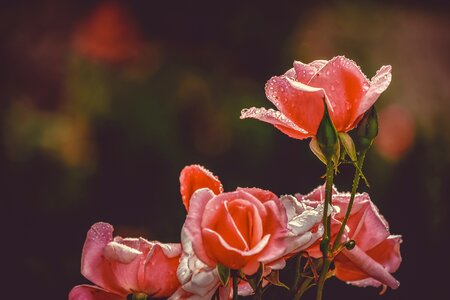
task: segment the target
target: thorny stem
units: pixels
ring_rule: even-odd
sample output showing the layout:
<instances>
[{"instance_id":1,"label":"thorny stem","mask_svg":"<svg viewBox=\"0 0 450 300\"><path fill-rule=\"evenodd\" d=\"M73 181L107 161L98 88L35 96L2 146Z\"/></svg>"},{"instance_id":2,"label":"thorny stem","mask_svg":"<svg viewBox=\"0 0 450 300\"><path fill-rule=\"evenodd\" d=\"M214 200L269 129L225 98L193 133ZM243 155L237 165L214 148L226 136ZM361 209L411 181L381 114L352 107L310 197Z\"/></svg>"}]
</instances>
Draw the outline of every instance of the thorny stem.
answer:
<instances>
[{"instance_id":1,"label":"thorny stem","mask_svg":"<svg viewBox=\"0 0 450 300\"><path fill-rule=\"evenodd\" d=\"M323 291L324 284L327 277L328 270L331 263L329 256L329 240L331 217L328 216L328 205L332 205L332 188L334 176L334 165L331 159L327 161L326 172L325 202L324 205L323 217L324 231L322 241L325 241L325 244L321 246L323 254L323 265L321 273L319 279L318 283L318 287L316 296L316 300L321 300Z\"/></svg>"},{"instance_id":2,"label":"thorny stem","mask_svg":"<svg viewBox=\"0 0 450 300\"><path fill-rule=\"evenodd\" d=\"M334 242L333 251L333 252L337 250L339 248L341 239L345 229L345 227L349 218L354 201L357 189L358 188L361 176L362 168L367 150L366 148L361 154L358 158L357 164L355 167L355 172L352 187L351 194L347 210L341 226L339 231Z\"/></svg>"}]
</instances>

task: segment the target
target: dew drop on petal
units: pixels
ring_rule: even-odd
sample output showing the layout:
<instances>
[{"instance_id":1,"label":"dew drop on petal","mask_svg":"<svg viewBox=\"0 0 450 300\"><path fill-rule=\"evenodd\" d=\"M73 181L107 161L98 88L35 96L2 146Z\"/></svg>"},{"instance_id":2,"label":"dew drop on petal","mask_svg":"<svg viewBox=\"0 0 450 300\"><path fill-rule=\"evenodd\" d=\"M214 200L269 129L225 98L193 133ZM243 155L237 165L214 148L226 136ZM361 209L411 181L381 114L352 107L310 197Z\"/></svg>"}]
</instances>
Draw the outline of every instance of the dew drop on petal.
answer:
<instances>
[{"instance_id":1,"label":"dew drop on petal","mask_svg":"<svg viewBox=\"0 0 450 300\"><path fill-rule=\"evenodd\" d=\"M362 87L362 88L365 93L369 88L369 84L368 83L364 83Z\"/></svg>"}]
</instances>

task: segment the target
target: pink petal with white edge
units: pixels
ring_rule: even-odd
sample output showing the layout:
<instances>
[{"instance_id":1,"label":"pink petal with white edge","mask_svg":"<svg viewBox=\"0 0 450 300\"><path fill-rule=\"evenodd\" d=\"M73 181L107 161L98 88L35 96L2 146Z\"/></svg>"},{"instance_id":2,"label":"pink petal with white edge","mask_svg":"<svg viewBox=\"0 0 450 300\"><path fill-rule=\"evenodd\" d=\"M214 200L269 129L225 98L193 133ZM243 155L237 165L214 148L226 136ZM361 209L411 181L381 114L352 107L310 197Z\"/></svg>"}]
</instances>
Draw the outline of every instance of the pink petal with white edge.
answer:
<instances>
[{"instance_id":1,"label":"pink petal with white edge","mask_svg":"<svg viewBox=\"0 0 450 300\"><path fill-rule=\"evenodd\" d=\"M371 79L370 86L367 91L360 103L355 116L360 116L366 112L376 101L382 92L386 90L390 83L392 78L391 71L391 65L386 65L388 66L383 66L377 71L375 76Z\"/></svg>"},{"instance_id":2,"label":"pink petal with white edge","mask_svg":"<svg viewBox=\"0 0 450 300\"><path fill-rule=\"evenodd\" d=\"M344 249L341 253L346 256L349 260L363 272L372 278L388 286L393 289L397 289L400 284L388 271L388 270L372 258L357 246L351 250ZM338 272L336 275L339 278Z\"/></svg>"},{"instance_id":3,"label":"pink petal with white edge","mask_svg":"<svg viewBox=\"0 0 450 300\"><path fill-rule=\"evenodd\" d=\"M322 89L305 85L286 76L274 76L266 84L265 89L267 98L276 106L278 110L294 123L308 132L311 136L316 134L317 129L323 116L324 108L323 98L324 94ZM297 83L296 87L293 87L292 83Z\"/></svg>"},{"instance_id":4,"label":"pink petal with white edge","mask_svg":"<svg viewBox=\"0 0 450 300\"><path fill-rule=\"evenodd\" d=\"M345 132L351 129L350 127L358 115L356 115L357 110L369 85L369 83L367 79L355 62L342 56L337 56L332 59L324 66L320 70L310 81L307 85L323 88L327 96L329 113L334 125L339 132Z\"/></svg>"},{"instance_id":5,"label":"pink petal with white edge","mask_svg":"<svg viewBox=\"0 0 450 300\"><path fill-rule=\"evenodd\" d=\"M210 266L216 266L216 264L213 260L209 258L205 250L203 243L202 232L201 225L203 216L203 212L208 201L212 199L215 195L211 190L207 188L197 190L191 197L189 212L186 219L184 226L185 231L187 236L191 239L194 251L197 256L201 261Z\"/></svg>"},{"instance_id":6,"label":"pink petal with white edge","mask_svg":"<svg viewBox=\"0 0 450 300\"><path fill-rule=\"evenodd\" d=\"M142 252L138 250L119 243L118 243L114 241L107 244L104 250L104 256L110 260L113 260L124 264L128 264L132 262L135 258L139 256Z\"/></svg>"},{"instance_id":7,"label":"pink petal with white edge","mask_svg":"<svg viewBox=\"0 0 450 300\"><path fill-rule=\"evenodd\" d=\"M99 222L94 224L88 232L82 252L81 265L81 273L89 280L95 284L107 290L112 291L120 295L127 295L127 290L119 286L116 279L109 260L103 256L106 245L113 241L113 226L107 223Z\"/></svg>"},{"instance_id":8,"label":"pink petal with white edge","mask_svg":"<svg viewBox=\"0 0 450 300\"><path fill-rule=\"evenodd\" d=\"M240 119L253 118L265 122L269 123L273 125L278 129L287 135L292 138L299 139L304 139L313 135L294 123L289 119L282 113L278 111L271 109L259 108L251 107L253 108L243 109L241 113Z\"/></svg>"},{"instance_id":9,"label":"pink petal with white edge","mask_svg":"<svg viewBox=\"0 0 450 300\"><path fill-rule=\"evenodd\" d=\"M87 285L78 285L73 288L69 294L68 299L71 300L125 300L127 296L122 296L111 293L100 288L95 286Z\"/></svg>"}]
</instances>

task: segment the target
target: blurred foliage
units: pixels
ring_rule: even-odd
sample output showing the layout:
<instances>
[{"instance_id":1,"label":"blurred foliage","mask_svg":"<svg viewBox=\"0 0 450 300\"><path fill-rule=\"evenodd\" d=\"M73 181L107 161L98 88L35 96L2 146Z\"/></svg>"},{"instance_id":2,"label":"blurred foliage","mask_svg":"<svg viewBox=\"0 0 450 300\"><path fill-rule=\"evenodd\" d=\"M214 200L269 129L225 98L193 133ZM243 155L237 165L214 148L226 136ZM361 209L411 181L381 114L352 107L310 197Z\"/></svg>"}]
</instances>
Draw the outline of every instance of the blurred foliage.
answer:
<instances>
[{"instance_id":1,"label":"blurred foliage","mask_svg":"<svg viewBox=\"0 0 450 300\"><path fill-rule=\"evenodd\" d=\"M84 237L91 224L101 220L114 224L118 234L177 242L185 214L179 194L178 174L185 164L200 163L220 177L227 191L240 186L259 186L280 194L310 191L322 182L323 167L309 151L308 143L291 140L270 126L250 120L239 121L240 109L253 106L271 106L263 94L266 80L287 70L294 60L328 59L341 53L357 61L369 79L382 64L393 65L393 82L377 105L381 117L394 103L403 112L404 118L380 117L385 138L370 153L364 170L371 184L370 195L390 223L392 232L404 235L404 262L396 276L403 284L398 291L386 293L385 299L403 299L440 294L444 287L438 273L443 271L423 254L441 253L448 241L449 216L450 132L450 97L448 56L450 45L448 10L440 1L410 3L379 1L309 3L233 2L221 3L220 9L210 2L156 4L151 1L46 1L24 5L13 2L5 4L0 16L2 69L0 114L2 122L0 134L0 168L6 237L13 259L7 262L7 268L12 274L8 283L13 294L22 287L25 275L27 289L40 298L63 299L73 285L86 282L79 273L79 261ZM326 293L377 299L377 290L354 289L332 279ZM344 166L336 184L340 190L350 189L351 169ZM449 261L447 256L438 265Z\"/></svg>"}]
</instances>

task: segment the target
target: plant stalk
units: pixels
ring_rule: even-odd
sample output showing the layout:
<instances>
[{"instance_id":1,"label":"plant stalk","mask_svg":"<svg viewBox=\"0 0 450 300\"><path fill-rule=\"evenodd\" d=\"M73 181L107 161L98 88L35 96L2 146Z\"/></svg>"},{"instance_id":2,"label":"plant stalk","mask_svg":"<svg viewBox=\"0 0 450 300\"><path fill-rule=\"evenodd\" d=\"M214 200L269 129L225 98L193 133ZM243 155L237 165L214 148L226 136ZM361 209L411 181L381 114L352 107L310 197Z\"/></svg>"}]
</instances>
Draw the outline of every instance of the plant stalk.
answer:
<instances>
[{"instance_id":1,"label":"plant stalk","mask_svg":"<svg viewBox=\"0 0 450 300\"><path fill-rule=\"evenodd\" d=\"M350 216L355 197L359 184L361 176L362 168L365 158L367 151L367 149L365 149L358 158L357 165L355 168L355 172L353 180L351 194L349 202L346 213L339 231L334 242L333 248L333 252L334 252L339 248L341 239L345 229L345 227L347 223Z\"/></svg>"},{"instance_id":2,"label":"plant stalk","mask_svg":"<svg viewBox=\"0 0 450 300\"><path fill-rule=\"evenodd\" d=\"M324 232L322 241L327 241L322 246L323 260L323 264L321 272L318 283L318 287L316 296L316 300L321 300L322 298L324 284L326 280L329 267L330 267L331 261L329 257L329 244L331 221L331 217L328 216L328 205L332 206L332 189L334 177L334 165L331 159L327 161L326 172L325 200L324 207L323 216Z\"/></svg>"}]
</instances>

